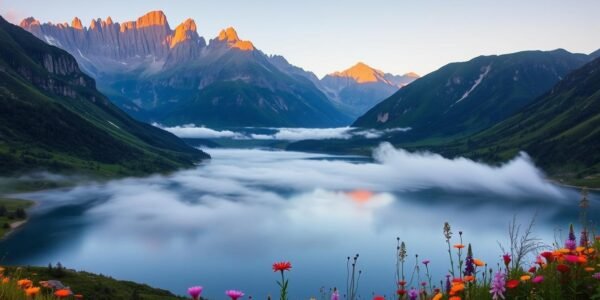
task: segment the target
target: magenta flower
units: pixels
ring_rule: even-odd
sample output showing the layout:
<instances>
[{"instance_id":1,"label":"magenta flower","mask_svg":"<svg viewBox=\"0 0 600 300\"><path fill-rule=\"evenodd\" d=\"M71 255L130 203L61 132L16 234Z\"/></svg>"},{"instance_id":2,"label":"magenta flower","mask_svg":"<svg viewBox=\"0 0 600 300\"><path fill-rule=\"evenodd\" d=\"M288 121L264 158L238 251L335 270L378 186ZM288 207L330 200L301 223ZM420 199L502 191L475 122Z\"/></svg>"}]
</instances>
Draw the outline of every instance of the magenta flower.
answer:
<instances>
[{"instance_id":1,"label":"magenta flower","mask_svg":"<svg viewBox=\"0 0 600 300\"><path fill-rule=\"evenodd\" d=\"M194 300L198 300L202 292L203 288L202 286L196 286L188 288L188 293Z\"/></svg>"},{"instance_id":2,"label":"magenta flower","mask_svg":"<svg viewBox=\"0 0 600 300\"><path fill-rule=\"evenodd\" d=\"M225 291L225 294L231 298L232 300L236 300L244 296L244 293L240 291L236 290L229 290Z\"/></svg>"},{"instance_id":3,"label":"magenta flower","mask_svg":"<svg viewBox=\"0 0 600 300\"><path fill-rule=\"evenodd\" d=\"M419 292L415 289L411 289L408 293L409 299L412 300L416 300L419 295Z\"/></svg>"},{"instance_id":4,"label":"magenta flower","mask_svg":"<svg viewBox=\"0 0 600 300\"><path fill-rule=\"evenodd\" d=\"M600 280L600 272L596 273L591 276L596 279Z\"/></svg>"},{"instance_id":5,"label":"magenta flower","mask_svg":"<svg viewBox=\"0 0 600 300\"><path fill-rule=\"evenodd\" d=\"M538 276L537 276L533 279L532 280L533 283L539 283L543 282L544 278L544 277L540 275Z\"/></svg>"},{"instance_id":6,"label":"magenta flower","mask_svg":"<svg viewBox=\"0 0 600 300\"><path fill-rule=\"evenodd\" d=\"M331 300L339 300L339 293L335 287L334 290L331 296Z\"/></svg>"},{"instance_id":7,"label":"magenta flower","mask_svg":"<svg viewBox=\"0 0 600 300\"><path fill-rule=\"evenodd\" d=\"M422 263L427 266L430 262L430 260L423 260Z\"/></svg>"},{"instance_id":8,"label":"magenta flower","mask_svg":"<svg viewBox=\"0 0 600 300\"><path fill-rule=\"evenodd\" d=\"M505 274L501 271L498 271L495 275L492 281L491 285L490 294L492 294L492 299L494 300L501 299L499 298L504 299L504 292L506 291L505 284L506 278Z\"/></svg>"}]
</instances>

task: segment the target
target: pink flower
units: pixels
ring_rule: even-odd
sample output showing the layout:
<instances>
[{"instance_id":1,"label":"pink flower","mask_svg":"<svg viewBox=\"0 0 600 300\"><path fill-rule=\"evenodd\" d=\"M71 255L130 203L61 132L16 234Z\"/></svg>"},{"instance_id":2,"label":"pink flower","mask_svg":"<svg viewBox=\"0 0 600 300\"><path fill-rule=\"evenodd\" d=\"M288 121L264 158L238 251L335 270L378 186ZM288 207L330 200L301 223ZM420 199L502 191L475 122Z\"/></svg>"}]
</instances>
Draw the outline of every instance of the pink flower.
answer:
<instances>
[{"instance_id":1,"label":"pink flower","mask_svg":"<svg viewBox=\"0 0 600 300\"><path fill-rule=\"evenodd\" d=\"M427 266L430 262L430 260L423 260L422 263Z\"/></svg>"},{"instance_id":2,"label":"pink flower","mask_svg":"<svg viewBox=\"0 0 600 300\"><path fill-rule=\"evenodd\" d=\"M566 261L572 263L577 263L579 261L579 257L575 255L565 255L563 256Z\"/></svg>"},{"instance_id":3,"label":"pink flower","mask_svg":"<svg viewBox=\"0 0 600 300\"><path fill-rule=\"evenodd\" d=\"M201 286L196 286L188 288L188 293L194 300L198 300L201 293L202 293L203 287Z\"/></svg>"},{"instance_id":4,"label":"pink flower","mask_svg":"<svg viewBox=\"0 0 600 300\"><path fill-rule=\"evenodd\" d=\"M533 283L541 283L544 279L544 277L540 275L538 276L537 276L533 279L532 280Z\"/></svg>"},{"instance_id":5,"label":"pink flower","mask_svg":"<svg viewBox=\"0 0 600 300\"><path fill-rule=\"evenodd\" d=\"M225 291L225 294L231 298L232 300L236 300L244 296L244 293L240 291L236 290L229 290Z\"/></svg>"}]
</instances>

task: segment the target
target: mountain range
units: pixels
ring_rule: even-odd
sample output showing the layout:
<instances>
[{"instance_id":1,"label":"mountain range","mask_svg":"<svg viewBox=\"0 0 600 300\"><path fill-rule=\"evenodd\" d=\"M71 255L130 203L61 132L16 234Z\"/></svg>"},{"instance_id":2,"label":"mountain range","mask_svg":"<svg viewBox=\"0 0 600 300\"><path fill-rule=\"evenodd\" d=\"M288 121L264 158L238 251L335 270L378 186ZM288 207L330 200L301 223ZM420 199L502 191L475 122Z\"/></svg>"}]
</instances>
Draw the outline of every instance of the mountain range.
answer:
<instances>
[{"instance_id":1,"label":"mountain range","mask_svg":"<svg viewBox=\"0 0 600 300\"><path fill-rule=\"evenodd\" d=\"M477 57L469 61L449 64L423 77L397 92L374 107L356 121L353 126L379 128L412 127L410 136L417 139L426 138L439 138L468 135L492 126L514 114L549 89L568 74L591 60L590 56L583 54L575 54L560 49L552 51L526 51L509 54Z\"/></svg>"},{"instance_id":2,"label":"mountain range","mask_svg":"<svg viewBox=\"0 0 600 300\"><path fill-rule=\"evenodd\" d=\"M371 67L364 63L360 62L350 68L340 72L336 72L327 75L320 80L319 87L345 111L355 118L360 116L381 101L387 98L396 92L401 88L409 84L420 77L416 74L411 72L403 75L395 75L378 70Z\"/></svg>"},{"instance_id":3,"label":"mountain range","mask_svg":"<svg viewBox=\"0 0 600 300\"><path fill-rule=\"evenodd\" d=\"M190 167L200 160L210 158L207 154L189 146L173 135L150 125L134 120L115 106L95 88L95 81L80 70L76 61L69 53L41 41L26 31L9 23L0 17L0 98L2 105L0 112L0 173L4 175L38 170L59 171L82 171L90 174L112 176L136 175L170 171L183 167Z\"/></svg>"},{"instance_id":4,"label":"mountain range","mask_svg":"<svg viewBox=\"0 0 600 300\"><path fill-rule=\"evenodd\" d=\"M93 20L88 28L83 26L77 17L69 24L43 24L32 18L24 19L19 25L48 43L63 48L76 58L84 70L97 80L99 88L120 107L140 120L170 125L193 123L214 127L227 126L293 126L318 127L348 125L352 118L342 111L319 89L309 73L291 65L281 57L267 55L256 48L252 42L240 39L234 27L225 29L208 42L197 34L197 24L190 18L172 30L165 15L160 11L153 11L131 22L119 23L113 22L111 18Z\"/></svg>"}]
</instances>

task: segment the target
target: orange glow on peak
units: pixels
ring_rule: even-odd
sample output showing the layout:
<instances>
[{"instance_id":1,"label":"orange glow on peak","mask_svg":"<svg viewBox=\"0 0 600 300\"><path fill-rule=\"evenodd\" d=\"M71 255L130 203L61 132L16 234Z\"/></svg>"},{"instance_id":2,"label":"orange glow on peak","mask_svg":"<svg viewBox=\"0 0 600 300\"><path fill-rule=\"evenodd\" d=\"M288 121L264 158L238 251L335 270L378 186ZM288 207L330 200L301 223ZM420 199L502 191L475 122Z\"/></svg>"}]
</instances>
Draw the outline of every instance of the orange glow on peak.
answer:
<instances>
[{"instance_id":1,"label":"orange glow on peak","mask_svg":"<svg viewBox=\"0 0 600 300\"><path fill-rule=\"evenodd\" d=\"M352 200L359 203L363 203L367 202L372 198L373 194L370 190L359 189L347 193L352 198Z\"/></svg>"}]
</instances>

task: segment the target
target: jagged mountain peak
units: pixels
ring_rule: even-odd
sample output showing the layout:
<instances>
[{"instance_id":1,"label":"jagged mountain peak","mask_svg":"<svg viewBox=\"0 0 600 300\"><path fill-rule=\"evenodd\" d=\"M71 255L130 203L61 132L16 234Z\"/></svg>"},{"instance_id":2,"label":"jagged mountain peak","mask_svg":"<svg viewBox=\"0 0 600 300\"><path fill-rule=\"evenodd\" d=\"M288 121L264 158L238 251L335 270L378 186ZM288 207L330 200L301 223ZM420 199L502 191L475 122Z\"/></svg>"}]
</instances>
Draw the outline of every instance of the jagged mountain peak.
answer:
<instances>
[{"instance_id":1,"label":"jagged mountain peak","mask_svg":"<svg viewBox=\"0 0 600 300\"><path fill-rule=\"evenodd\" d=\"M138 18L136 22L137 28L140 28L152 26L164 26L169 27L168 23L167 18L163 11L159 10L155 10L147 13L144 15Z\"/></svg>"},{"instance_id":2,"label":"jagged mountain peak","mask_svg":"<svg viewBox=\"0 0 600 300\"><path fill-rule=\"evenodd\" d=\"M71 23L71 27L73 27L75 29L82 30L84 29L82 23L82 22L78 17L74 17L74 18Z\"/></svg>"},{"instance_id":3,"label":"jagged mountain peak","mask_svg":"<svg viewBox=\"0 0 600 300\"><path fill-rule=\"evenodd\" d=\"M188 18L184 22L177 26L175 30L172 38L170 44L170 48L173 48L179 44L186 41L191 40L195 40L199 39L197 32L197 25L193 19Z\"/></svg>"},{"instance_id":4,"label":"jagged mountain peak","mask_svg":"<svg viewBox=\"0 0 600 300\"><path fill-rule=\"evenodd\" d=\"M225 43L231 48L236 48L243 51L251 51L256 50L252 42L245 40L241 40L238 35L236 30L232 27L228 27L228 28L221 30L217 38L217 42Z\"/></svg>"},{"instance_id":5,"label":"jagged mountain peak","mask_svg":"<svg viewBox=\"0 0 600 300\"><path fill-rule=\"evenodd\" d=\"M358 62L353 66L343 71L339 72L335 72L329 75L336 77L346 77L354 79L358 83L365 83L382 81L387 82L384 78L384 72L373 68L363 62Z\"/></svg>"},{"instance_id":6,"label":"jagged mountain peak","mask_svg":"<svg viewBox=\"0 0 600 300\"><path fill-rule=\"evenodd\" d=\"M23 19L20 24L20 27L27 28L29 28L33 26L40 26L41 24L38 20L33 17L29 17L24 19Z\"/></svg>"}]
</instances>

